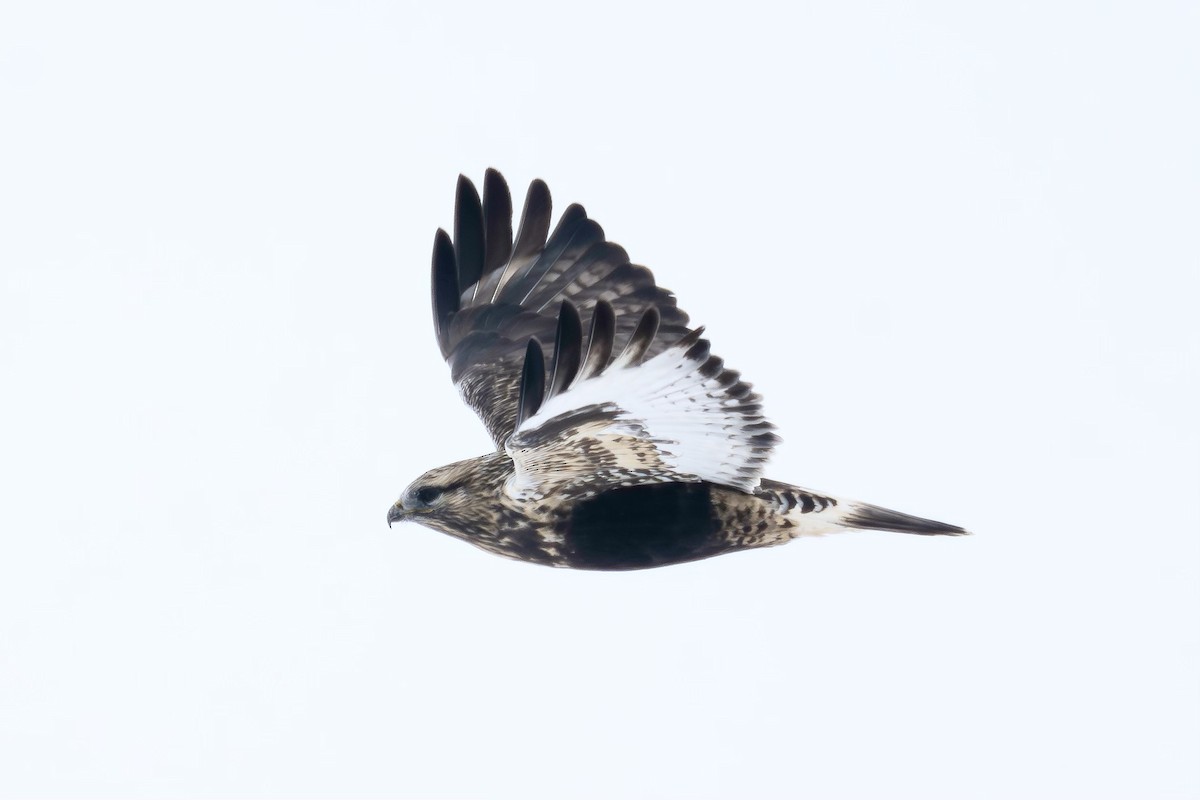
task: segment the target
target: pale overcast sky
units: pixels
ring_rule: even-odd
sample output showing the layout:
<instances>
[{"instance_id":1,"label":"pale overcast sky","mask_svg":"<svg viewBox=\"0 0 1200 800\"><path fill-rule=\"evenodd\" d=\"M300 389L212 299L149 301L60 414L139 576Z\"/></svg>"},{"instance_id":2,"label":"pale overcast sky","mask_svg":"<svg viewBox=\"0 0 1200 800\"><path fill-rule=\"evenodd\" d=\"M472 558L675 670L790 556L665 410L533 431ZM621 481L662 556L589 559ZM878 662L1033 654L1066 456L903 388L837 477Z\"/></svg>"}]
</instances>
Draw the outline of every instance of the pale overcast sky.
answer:
<instances>
[{"instance_id":1,"label":"pale overcast sky","mask_svg":"<svg viewBox=\"0 0 1200 800\"><path fill-rule=\"evenodd\" d=\"M1200 437L1198 433L1198 12L1195 3L814 3L810 4L316 3L4 3L0 19L0 797L698 798L1167 798L1200 794ZM506 561L415 525L385 526L387 506L424 469L490 449L484 428L457 398L430 329L428 271L434 229L450 225L456 175L480 178L488 165L504 171L519 198L532 177L546 179L559 209L578 201L708 329L715 351L757 385L783 438L771 477L970 527L976 536L950 540L861 532L642 573L576 573Z\"/></svg>"}]
</instances>

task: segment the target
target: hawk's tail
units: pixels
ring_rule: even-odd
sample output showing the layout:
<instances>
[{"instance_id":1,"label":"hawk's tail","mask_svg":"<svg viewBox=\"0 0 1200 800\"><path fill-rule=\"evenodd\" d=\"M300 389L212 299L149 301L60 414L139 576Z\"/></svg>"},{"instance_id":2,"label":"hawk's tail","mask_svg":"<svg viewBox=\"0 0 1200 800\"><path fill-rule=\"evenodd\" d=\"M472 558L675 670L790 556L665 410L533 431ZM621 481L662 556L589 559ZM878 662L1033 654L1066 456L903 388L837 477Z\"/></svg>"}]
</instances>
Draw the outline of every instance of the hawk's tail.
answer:
<instances>
[{"instance_id":1,"label":"hawk's tail","mask_svg":"<svg viewBox=\"0 0 1200 800\"><path fill-rule=\"evenodd\" d=\"M789 524L787 531L791 537L816 536L859 529L887 531L924 535L963 535L969 533L961 527L914 516L858 501L838 499L797 487L763 479L758 495L779 504Z\"/></svg>"},{"instance_id":2,"label":"hawk's tail","mask_svg":"<svg viewBox=\"0 0 1200 800\"><path fill-rule=\"evenodd\" d=\"M852 529L866 529L924 535L964 535L969 532L961 527L910 515L873 505L851 501L846 503L843 515L837 521L841 526Z\"/></svg>"}]
</instances>

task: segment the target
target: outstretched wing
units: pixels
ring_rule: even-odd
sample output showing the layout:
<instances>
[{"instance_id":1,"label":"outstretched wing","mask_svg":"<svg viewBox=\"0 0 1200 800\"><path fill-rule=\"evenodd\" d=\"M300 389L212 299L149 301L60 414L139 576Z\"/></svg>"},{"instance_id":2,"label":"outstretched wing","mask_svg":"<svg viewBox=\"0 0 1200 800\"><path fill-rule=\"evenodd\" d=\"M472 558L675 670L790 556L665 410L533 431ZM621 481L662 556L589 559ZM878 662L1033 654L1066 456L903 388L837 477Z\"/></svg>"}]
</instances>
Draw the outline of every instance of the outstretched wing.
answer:
<instances>
[{"instance_id":1,"label":"outstretched wing","mask_svg":"<svg viewBox=\"0 0 1200 800\"><path fill-rule=\"evenodd\" d=\"M578 205L568 206L550 236L551 199L548 188L539 179L530 184L519 229L514 240L511 196L504 178L494 170L486 171L482 201L472 182L460 176L457 190L453 239L441 229L435 237L432 272L434 320L439 345L464 400L478 413L499 448L515 429L522 367L530 339L548 342L555 336L558 309L562 299L569 299L590 324L599 301L610 303L615 342L627 343L646 309L656 309L660 319L658 334L649 345L649 355L660 353L689 332L687 315L676 307L674 295L656 285L649 269L631 264L623 248L606 240L602 228Z\"/></svg>"},{"instance_id":2,"label":"outstretched wing","mask_svg":"<svg viewBox=\"0 0 1200 800\"><path fill-rule=\"evenodd\" d=\"M613 313L605 301L598 302L585 352L580 316L569 300L561 303L548 390L543 355L536 339L529 342L520 388L516 429L505 445L516 469L505 490L524 501L563 495L592 495L609 488L664 482L713 482L748 492L757 488L764 464L778 439L763 416L760 398L715 356L698 328L649 357L659 326L658 311L648 308L621 354L609 364L613 346Z\"/></svg>"}]
</instances>

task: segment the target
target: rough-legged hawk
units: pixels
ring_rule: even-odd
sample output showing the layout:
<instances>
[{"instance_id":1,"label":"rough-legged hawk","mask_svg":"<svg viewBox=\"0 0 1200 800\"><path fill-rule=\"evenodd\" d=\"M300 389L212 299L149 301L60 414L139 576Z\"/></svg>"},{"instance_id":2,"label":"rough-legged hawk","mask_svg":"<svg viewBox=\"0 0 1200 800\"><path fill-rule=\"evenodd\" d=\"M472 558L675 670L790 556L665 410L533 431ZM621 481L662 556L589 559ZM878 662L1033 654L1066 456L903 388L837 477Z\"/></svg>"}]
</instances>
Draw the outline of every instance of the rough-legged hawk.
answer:
<instances>
[{"instance_id":1,"label":"rough-legged hawk","mask_svg":"<svg viewBox=\"0 0 1200 800\"><path fill-rule=\"evenodd\" d=\"M873 529L919 534L962 534L964 529L762 478L763 467L778 439L763 414L759 396L716 356L668 291L657 286L649 269L633 264L579 205L569 205L551 234L551 199L545 183L535 180L529 188L519 229L513 237L511 194L500 173L486 172L482 201L470 180L459 177L453 237L439 229L433 246L432 286L435 335L462 397L481 417L497 447L489 454L430 470L407 488L387 513L387 521L413 520L506 557L552 566L606 570L656 567L848 529Z\"/></svg>"}]
</instances>

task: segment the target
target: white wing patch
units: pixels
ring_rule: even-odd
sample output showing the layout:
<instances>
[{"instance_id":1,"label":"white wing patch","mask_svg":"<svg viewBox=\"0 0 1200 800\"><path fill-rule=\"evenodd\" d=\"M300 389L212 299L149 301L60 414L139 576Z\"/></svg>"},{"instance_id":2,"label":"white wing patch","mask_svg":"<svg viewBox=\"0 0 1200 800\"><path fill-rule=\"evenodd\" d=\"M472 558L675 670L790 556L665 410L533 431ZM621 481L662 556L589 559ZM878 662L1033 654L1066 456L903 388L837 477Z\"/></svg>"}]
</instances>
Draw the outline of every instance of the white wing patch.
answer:
<instances>
[{"instance_id":1,"label":"white wing patch","mask_svg":"<svg viewBox=\"0 0 1200 800\"><path fill-rule=\"evenodd\" d=\"M531 500L564 491L577 492L599 491L613 486L665 482L712 482L748 492L754 490L777 438L761 412L760 398L717 358L709 354L709 344L694 333L658 355L637 365L625 353L599 374L578 379L564 391L547 399L534 415L524 420L504 445L516 468L506 490L517 499Z\"/></svg>"}]
</instances>

